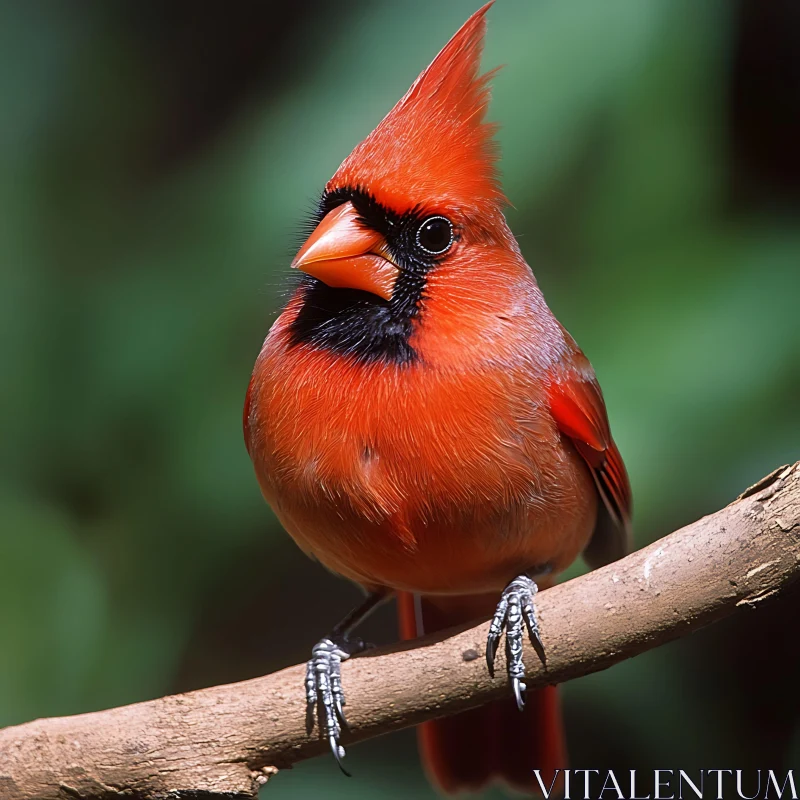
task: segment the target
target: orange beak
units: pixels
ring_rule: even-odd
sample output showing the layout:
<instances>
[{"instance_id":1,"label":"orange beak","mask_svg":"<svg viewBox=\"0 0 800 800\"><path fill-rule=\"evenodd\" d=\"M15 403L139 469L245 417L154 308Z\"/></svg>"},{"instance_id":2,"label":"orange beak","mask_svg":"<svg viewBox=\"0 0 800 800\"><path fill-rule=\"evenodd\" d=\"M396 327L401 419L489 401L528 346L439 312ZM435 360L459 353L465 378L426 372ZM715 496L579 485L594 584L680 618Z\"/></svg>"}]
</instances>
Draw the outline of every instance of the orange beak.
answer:
<instances>
[{"instance_id":1,"label":"orange beak","mask_svg":"<svg viewBox=\"0 0 800 800\"><path fill-rule=\"evenodd\" d=\"M357 212L350 201L332 210L325 216L297 254L291 266L317 278L329 286L367 291L389 301L392 295L399 272L398 266L392 261L383 235L369 229L359 221Z\"/></svg>"}]
</instances>

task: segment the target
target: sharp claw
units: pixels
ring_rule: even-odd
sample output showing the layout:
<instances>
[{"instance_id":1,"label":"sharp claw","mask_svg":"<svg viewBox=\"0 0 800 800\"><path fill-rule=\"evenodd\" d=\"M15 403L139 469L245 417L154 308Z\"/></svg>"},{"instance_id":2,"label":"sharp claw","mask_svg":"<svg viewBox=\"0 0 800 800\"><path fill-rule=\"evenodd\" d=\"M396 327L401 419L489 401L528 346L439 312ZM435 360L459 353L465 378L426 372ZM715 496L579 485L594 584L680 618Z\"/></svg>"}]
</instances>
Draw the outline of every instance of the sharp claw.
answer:
<instances>
[{"instance_id":1,"label":"sharp claw","mask_svg":"<svg viewBox=\"0 0 800 800\"><path fill-rule=\"evenodd\" d=\"M349 725L344 714L343 707L341 699L338 696L335 700L335 712L342 729L349 732Z\"/></svg>"},{"instance_id":2,"label":"sharp claw","mask_svg":"<svg viewBox=\"0 0 800 800\"><path fill-rule=\"evenodd\" d=\"M342 772L350 777L342 762L346 752L339 742L342 731L349 730L344 711L345 699L341 683L341 663L352 655L364 650L366 646L360 639L351 641L344 637L335 635L321 640L312 650L312 656L308 663L305 682L307 703L306 708L306 728L310 735L313 731L316 719L321 738L328 741L331 752Z\"/></svg>"},{"instance_id":3,"label":"sharp claw","mask_svg":"<svg viewBox=\"0 0 800 800\"><path fill-rule=\"evenodd\" d=\"M522 710L524 706L524 694L526 690L524 665L522 659L524 631L526 628L532 645L542 663L546 667L545 651L539 633L539 628L532 599L539 590L533 580L526 575L521 575L510 582L503 592L491 622L487 638L486 657L489 674L494 677L494 664L500 638L505 629L506 649L506 664L508 676L518 708Z\"/></svg>"},{"instance_id":4,"label":"sharp claw","mask_svg":"<svg viewBox=\"0 0 800 800\"><path fill-rule=\"evenodd\" d=\"M487 666L491 677L493 678L495 673L494 666L498 644L507 620L508 598L505 591L501 598L491 622L487 638L487 645L486 652Z\"/></svg>"},{"instance_id":5,"label":"sharp claw","mask_svg":"<svg viewBox=\"0 0 800 800\"><path fill-rule=\"evenodd\" d=\"M494 664L497 650L498 641L494 638L489 638L487 642L486 653L486 658L488 670L491 677L494 678L495 674Z\"/></svg>"},{"instance_id":6,"label":"sharp claw","mask_svg":"<svg viewBox=\"0 0 800 800\"><path fill-rule=\"evenodd\" d=\"M540 637L538 624L533 605L533 596L537 592L533 592L528 600L522 606L523 615L531 643L541 662L546 668L546 658L543 644Z\"/></svg>"},{"instance_id":7,"label":"sharp claw","mask_svg":"<svg viewBox=\"0 0 800 800\"><path fill-rule=\"evenodd\" d=\"M543 666L547 667L546 656L543 644L539 635L538 631L537 631L530 634L531 643Z\"/></svg>"},{"instance_id":8,"label":"sharp claw","mask_svg":"<svg viewBox=\"0 0 800 800\"><path fill-rule=\"evenodd\" d=\"M513 689L517 706L521 712L524 708L524 700L523 693L525 690L525 684L521 682L518 678L513 678L512 681Z\"/></svg>"},{"instance_id":9,"label":"sharp claw","mask_svg":"<svg viewBox=\"0 0 800 800\"><path fill-rule=\"evenodd\" d=\"M331 735L329 738L329 745L333 756L343 774L348 777L352 777L351 773L348 772L344 766L342 760L346 754L344 747L339 744L335 735Z\"/></svg>"}]
</instances>

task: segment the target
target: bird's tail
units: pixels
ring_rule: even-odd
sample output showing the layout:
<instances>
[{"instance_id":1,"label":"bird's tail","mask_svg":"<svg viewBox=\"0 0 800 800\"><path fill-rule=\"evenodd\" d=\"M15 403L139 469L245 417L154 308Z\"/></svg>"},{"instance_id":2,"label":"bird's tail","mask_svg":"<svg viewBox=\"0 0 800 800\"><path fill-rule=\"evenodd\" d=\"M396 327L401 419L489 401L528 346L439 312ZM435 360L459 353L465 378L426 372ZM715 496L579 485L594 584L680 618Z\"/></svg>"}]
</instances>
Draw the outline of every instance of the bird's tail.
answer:
<instances>
[{"instance_id":1,"label":"bird's tail","mask_svg":"<svg viewBox=\"0 0 800 800\"><path fill-rule=\"evenodd\" d=\"M526 706L521 713L509 691L509 697L450 717L425 723L418 727L418 740L423 763L430 779L442 792L475 791L493 781L501 781L516 790L530 794L542 794L535 772L537 768L548 797L560 797L563 771L566 767L566 750L559 699L556 686L549 686L526 694ZM398 593L398 604L401 637L408 639L491 615L498 597L484 595L465 597L419 597L406 593Z\"/></svg>"}]
</instances>

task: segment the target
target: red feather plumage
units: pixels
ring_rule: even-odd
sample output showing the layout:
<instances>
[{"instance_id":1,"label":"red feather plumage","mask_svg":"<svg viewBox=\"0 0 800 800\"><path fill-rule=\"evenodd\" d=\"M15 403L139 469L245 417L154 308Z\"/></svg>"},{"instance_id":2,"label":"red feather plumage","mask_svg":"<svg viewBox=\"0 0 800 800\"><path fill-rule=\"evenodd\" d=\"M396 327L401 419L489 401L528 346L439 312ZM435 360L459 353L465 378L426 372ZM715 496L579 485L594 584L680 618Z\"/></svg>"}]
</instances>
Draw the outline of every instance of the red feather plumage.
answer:
<instances>
[{"instance_id":1,"label":"red feather plumage","mask_svg":"<svg viewBox=\"0 0 800 800\"><path fill-rule=\"evenodd\" d=\"M584 550L592 564L620 556L627 545L632 495L623 462L611 436L603 397L589 362L551 312L503 217L504 198L497 179L493 127L484 121L491 75L478 75L488 3L467 21L401 100L343 163L325 187L329 195L359 190L396 217L440 215L451 222L456 236L448 252L426 274L424 287L407 321L407 347L414 359L368 358L294 336L307 299L307 286L298 289L270 331L256 363L244 410L245 439L264 495L296 543L332 570L372 590L398 592L403 636L419 634L412 594L420 596L421 620L427 632L489 614L508 580L533 568L561 572ZM563 735L554 689L530 698L524 715L505 702L423 727L421 734L422 755L434 780L447 791L477 787L494 778L533 792L533 767L546 771L565 766ZM350 215L338 234L350 249L333 286L343 286L360 234ZM389 249L375 250L371 232L369 258L393 260Z\"/></svg>"}]
</instances>

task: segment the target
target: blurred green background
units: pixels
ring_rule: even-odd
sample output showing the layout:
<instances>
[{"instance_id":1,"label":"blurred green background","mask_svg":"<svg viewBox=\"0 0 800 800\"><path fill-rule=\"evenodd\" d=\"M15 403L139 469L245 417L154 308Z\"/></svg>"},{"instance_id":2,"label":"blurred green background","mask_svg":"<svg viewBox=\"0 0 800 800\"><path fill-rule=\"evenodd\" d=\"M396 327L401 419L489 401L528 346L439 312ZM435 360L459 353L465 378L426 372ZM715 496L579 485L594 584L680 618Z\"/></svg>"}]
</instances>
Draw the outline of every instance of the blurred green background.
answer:
<instances>
[{"instance_id":1,"label":"blurred green background","mask_svg":"<svg viewBox=\"0 0 800 800\"><path fill-rule=\"evenodd\" d=\"M357 600L357 590L304 559L261 500L241 436L241 408L253 360L279 307L298 224L344 156L366 135L478 4L477 0L330 3L2 3L0 11L0 725L108 707L268 672L306 658L310 647ZM484 66L506 65L496 79L491 117L499 123L511 223L551 305L591 358L604 388L615 434L632 476L638 546L723 505L765 473L800 456L800 3L785 1L609 0L499 0L491 12ZM573 766L607 768L800 767L799 592L773 604L563 688ZM303 764L270 782L269 797L396 798L433 796L417 764L413 734L406 732L350 749L354 781L344 780L329 758ZM366 629L374 642L395 637L392 609L385 609Z\"/></svg>"}]
</instances>

